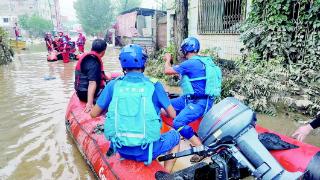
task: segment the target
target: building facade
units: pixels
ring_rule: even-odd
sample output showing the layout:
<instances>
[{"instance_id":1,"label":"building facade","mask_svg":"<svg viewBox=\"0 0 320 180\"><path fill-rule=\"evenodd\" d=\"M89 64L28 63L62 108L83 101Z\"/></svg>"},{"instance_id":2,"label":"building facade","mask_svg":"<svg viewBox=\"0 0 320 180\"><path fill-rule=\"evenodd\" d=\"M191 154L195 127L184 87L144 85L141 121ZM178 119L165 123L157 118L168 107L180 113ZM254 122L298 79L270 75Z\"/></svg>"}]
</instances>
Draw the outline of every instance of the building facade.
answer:
<instances>
[{"instance_id":1,"label":"building facade","mask_svg":"<svg viewBox=\"0 0 320 180\"><path fill-rule=\"evenodd\" d=\"M218 53L221 58L226 59L232 60L240 57L240 50L243 45L240 39L240 35L239 28L242 22L244 21L251 4L250 0L246 1L247 0L188 0L188 36L193 36L199 39L201 46L201 50L208 49L213 49ZM167 20L168 24L167 25L167 44L174 38L173 31L173 23L175 16L175 0L169 0L167 4L168 6L167 15L168 13Z\"/></svg>"},{"instance_id":2,"label":"building facade","mask_svg":"<svg viewBox=\"0 0 320 180\"><path fill-rule=\"evenodd\" d=\"M52 21L55 27L59 27L60 23L60 13L59 0L1 0L0 3L0 26L6 28L11 28L15 26L15 23L19 22L18 21L18 17L22 15L26 15L30 16L35 14L45 19Z\"/></svg>"},{"instance_id":3,"label":"building facade","mask_svg":"<svg viewBox=\"0 0 320 180\"><path fill-rule=\"evenodd\" d=\"M144 47L148 53L152 53L158 48L164 47L166 40L166 11L162 11L153 9L143 8L134 8L123 12L118 15L116 19L115 31L116 37L120 40L122 45L133 43L138 44ZM162 30L163 32L158 32Z\"/></svg>"}]
</instances>

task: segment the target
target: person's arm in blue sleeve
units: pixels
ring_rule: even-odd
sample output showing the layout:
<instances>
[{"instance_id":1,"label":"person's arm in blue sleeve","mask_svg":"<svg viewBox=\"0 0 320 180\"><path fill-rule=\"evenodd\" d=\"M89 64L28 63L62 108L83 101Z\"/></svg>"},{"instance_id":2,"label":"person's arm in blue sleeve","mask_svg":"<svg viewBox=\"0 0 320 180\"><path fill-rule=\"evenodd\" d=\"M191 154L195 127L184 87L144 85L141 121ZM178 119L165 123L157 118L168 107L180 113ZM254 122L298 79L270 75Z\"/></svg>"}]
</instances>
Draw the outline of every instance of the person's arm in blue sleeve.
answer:
<instances>
[{"instance_id":1,"label":"person's arm in blue sleeve","mask_svg":"<svg viewBox=\"0 0 320 180\"><path fill-rule=\"evenodd\" d=\"M111 101L113 93L113 88L115 81L113 80L114 81L110 81L105 87L98 98L96 104L93 108L90 113L91 117L94 118L98 116L103 112L107 110Z\"/></svg>"},{"instance_id":2,"label":"person's arm in blue sleeve","mask_svg":"<svg viewBox=\"0 0 320 180\"><path fill-rule=\"evenodd\" d=\"M159 108L163 108L165 111L168 117L175 118L176 116L176 112L171 104L171 103L161 83L159 82L158 81L155 85L155 95L156 103Z\"/></svg>"}]
</instances>

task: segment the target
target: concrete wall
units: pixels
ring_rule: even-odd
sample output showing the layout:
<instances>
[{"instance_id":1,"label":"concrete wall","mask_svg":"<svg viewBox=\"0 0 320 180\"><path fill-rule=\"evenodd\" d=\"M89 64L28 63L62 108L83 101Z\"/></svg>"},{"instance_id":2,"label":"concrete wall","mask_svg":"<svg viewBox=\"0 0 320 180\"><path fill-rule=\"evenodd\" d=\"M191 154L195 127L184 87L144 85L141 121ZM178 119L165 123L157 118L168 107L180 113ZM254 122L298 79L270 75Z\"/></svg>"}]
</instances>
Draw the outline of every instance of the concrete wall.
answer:
<instances>
[{"instance_id":1,"label":"concrete wall","mask_svg":"<svg viewBox=\"0 0 320 180\"><path fill-rule=\"evenodd\" d=\"M222 58L226 59L230 59L230 60L238 58L240 55L240 50L243 45L240 39L239 40L239 35L218 34L210 35L202 35L198 34L197 28L198 20L198 6L199 0L189 0L188 22L188 32L189 36L193 36L198 38L201 44L201 50L206 49L215 48L219 49L219 56Z\"/></svg>"},{"instance_id":2,"label":"concrete wall","mask_svg":"<svg viewBox=\"0 0 320 180\"><path fill-rule=\"evenodd\" d=\"M167 35L167 16L163 16L165 17L160 17L157 24L157 48L162 48L166 47Z\"/></svg>"},{"instance_id":3,"label":"concrete wall","mask_svg":"<svg viewBox=\"0 0 320 180\"><path fill-rule=\"evenodd\" d=\"M18 18L17 16L0 15L0 27L6 27L4 28L13 27L14 23L17 22ZM5 19L8 19L8 22L5 22Z\"/></svg>"},{"instance_id":4,"label":"concrete wall","mask_svg":"<svg viewBox=\"0 0 320 180\"><path fill-rule=\"evenodd\" d=\"M168 46L173 37L173 29L174 31L173 27L175 11L174 5L175 7L175 0L167 0L167 44Z\"/></svg>"},{"instance_id":5,"label":"concrete wall","mask_svg":"<svg viewBox=\"0 0 320 180\"><path fill-rule=\"evenodd\" d=\"M232 60L240 57L240 50L243 45L240 39L239 35L218 34L208 35L202 35L198 34L197 26L198 22L198 6L199 0L189 0L188 21L188 36L194 36L198 38L201 44L201 50L208 49L212 48L219 49L219 54L221 58L228 59ZM174 8L175 0L168 0L167 3L167 44L172 40L173 34L173 20L175 12ZM251 0L248 0L247 4L251 4ZM250 6L247 6L247 12L250 8Z\"/></svg>"}]
</instances>

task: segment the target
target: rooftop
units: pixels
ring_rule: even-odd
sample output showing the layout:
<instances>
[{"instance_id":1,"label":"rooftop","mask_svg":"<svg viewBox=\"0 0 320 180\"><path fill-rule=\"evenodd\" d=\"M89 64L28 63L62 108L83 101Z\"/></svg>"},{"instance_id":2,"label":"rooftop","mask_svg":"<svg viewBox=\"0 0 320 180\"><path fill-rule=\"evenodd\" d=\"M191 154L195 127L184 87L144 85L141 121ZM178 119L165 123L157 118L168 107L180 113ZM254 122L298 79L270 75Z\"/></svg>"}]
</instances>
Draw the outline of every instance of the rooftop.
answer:
<instances>
[{"instance_id":1,"label":"rooftop","mask_svg":"<svg viewBox=\"0 0 320 180\"><path fill-rule=\"evenodd\" d=\"M166 11L157 10L153 9L145 8L135 7L137 8L134 8L124 11L120 13L121 15L129 13L136 11L137 11L137 15L150 16L154 14L155 12L160 13L164 15L166 14Z\"/></svg>"}]
</instances>

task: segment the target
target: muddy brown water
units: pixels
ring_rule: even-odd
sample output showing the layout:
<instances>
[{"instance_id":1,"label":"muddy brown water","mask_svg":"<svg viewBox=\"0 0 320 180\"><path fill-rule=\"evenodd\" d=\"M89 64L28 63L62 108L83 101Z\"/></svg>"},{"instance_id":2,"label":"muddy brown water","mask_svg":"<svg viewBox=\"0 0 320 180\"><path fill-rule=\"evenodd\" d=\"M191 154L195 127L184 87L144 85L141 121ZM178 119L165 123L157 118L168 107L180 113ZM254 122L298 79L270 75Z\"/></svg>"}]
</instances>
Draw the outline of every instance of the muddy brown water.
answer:
<instances>
[{"instance_id":1,"label":"muddy brown water","mask_svg":"<svg viewBox=\"0 0 320 180\"><path fill-rule=\"evenodd\" d=\"M64 64L60 61L50 63L46 61L46 53L41 52L37 53L22 52L16 55L15 60L12 64L0 67L0 160L0 179L94 179L93 175L77 149L76 146L66 132L64 120L65 111L69 98L73 91L74 62ZM259 115L259 123L268 128L270 128L285 134L291 134L298 124L291 120L291 115L280 114L278 117L270 117L263 115ZM107 52L108 58L104 59L106 70L118 70L120 66L117 62L118 50L110 50ZM320 146L319 136L317 131L308 137L307 142ZM167 88L171 91L178 91L178 88Z\"/></svg>"}]
</instances>

